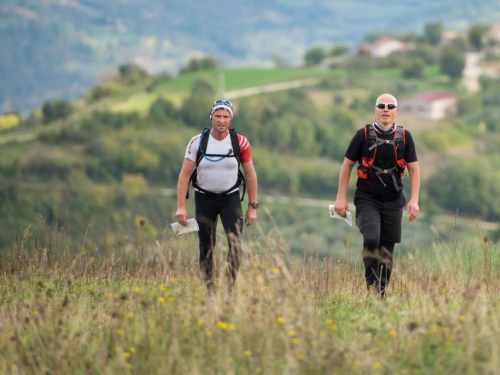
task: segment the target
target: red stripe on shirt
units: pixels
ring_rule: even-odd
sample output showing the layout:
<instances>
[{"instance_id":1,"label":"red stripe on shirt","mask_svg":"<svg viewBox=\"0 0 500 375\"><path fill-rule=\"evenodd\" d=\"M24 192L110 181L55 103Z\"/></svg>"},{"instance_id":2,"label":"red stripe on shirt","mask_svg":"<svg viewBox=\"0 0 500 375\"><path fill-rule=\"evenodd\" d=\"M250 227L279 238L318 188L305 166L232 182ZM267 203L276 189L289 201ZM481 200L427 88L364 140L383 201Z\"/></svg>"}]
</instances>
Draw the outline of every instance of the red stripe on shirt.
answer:
<instances>
[{"instance_id":1,"label":"red stripe on shirt","mask_svg":"<svg viewBox=\"0 0 500 375\"><path fill-rule=\"evenodd\" d=\"M253 159L252 158L251 151L251 147L249 142L247 138L239 134L238 135L238 139L240 147L241 155L241 161L244 163L248 162Z\"/></svg>"}]
</instances>

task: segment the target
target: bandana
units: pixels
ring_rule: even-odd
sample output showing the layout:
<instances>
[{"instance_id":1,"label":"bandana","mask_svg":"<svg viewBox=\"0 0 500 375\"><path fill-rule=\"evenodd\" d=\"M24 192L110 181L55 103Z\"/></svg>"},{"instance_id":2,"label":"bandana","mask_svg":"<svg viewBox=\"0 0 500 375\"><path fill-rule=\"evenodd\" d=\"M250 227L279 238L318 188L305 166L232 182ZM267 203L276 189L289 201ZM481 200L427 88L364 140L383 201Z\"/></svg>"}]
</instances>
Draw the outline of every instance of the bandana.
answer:
<instances>
[{"instance_id":1,"label":"bandana","mask_svg":"<svg viewBox=\"0 0 500 375\"><path fill-rule=\"evenodd\" d=\"M213 106L210 113L210 120L212 120L212 117L215 112L219 110L225 110L229 112L232 119L233 117L233 112L232 108L226 105L222 104L218 104L214 106Z\"/></svg>"},{"instance_id":2,"label":"bandana","mask_svg":"<svg viewBox=\"0 0 500 375\"><path fill-rule=\"evenodd\" d=\"M378 133L383 134L391 134L395 132L396 127L396 123L394 122L392 126L388 130L384 130L384 128L378 124L377 120L375 120L373 124L374 128Z\"/></svg>"}]
</instances>

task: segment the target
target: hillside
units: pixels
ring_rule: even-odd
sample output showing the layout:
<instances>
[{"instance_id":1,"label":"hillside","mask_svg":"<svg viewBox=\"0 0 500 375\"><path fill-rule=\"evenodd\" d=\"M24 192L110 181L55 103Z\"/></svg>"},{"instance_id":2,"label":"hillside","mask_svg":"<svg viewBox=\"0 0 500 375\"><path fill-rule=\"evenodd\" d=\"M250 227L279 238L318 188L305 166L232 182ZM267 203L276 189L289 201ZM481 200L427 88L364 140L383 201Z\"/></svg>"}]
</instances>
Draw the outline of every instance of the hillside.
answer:
<instances>
[{"instance_id":1,"label":"hillside","mask_svg":"<svg viewBox=\"0 0 500 375\"><path fill-rule=\"evenodd\" d=\"M235 98L236 115L233 125L250 139L259 180L259 194L265 204L258 223L264 231L281 230L293 251L301 252L302 238L310 238L309 249L324 255L331 244L353 242L354 228L347 232L340 226L332 227L324 208L334 197L337 180L345 149L354 131L373 119L371 109L376 96L383 90L404 98L418 92L433 90L455 91L459 96L459 115L425 125L414 115L401 113L400 121L410 129L417 143L424 177L421 206L426 218L412 226L413 241L405 242L406 247L427 242L429 225L439 239L450 239L449 221L442 220L440 214L459 211L464 220L459 227L471 232L470 217L494 221L500 216L497 208L489 203L495 196L499 173L495 166L495 157L487 157L486 152L497 154L493 146L499 137L497 80L482 81L483 91L478 94L461 93L459 83L442 76L435 65L427 64L420 79L403 78L401 68L388 67L354 70L350 67L325 70L303 69L232 69L191 73L172 78L161 75L148 75L135 66L120 68L121 74L102 84L93 87L84 98L74 102L53 101L36 111L19 125L1 133L2 155L0 162L0 244L2 248L13 246L19 238L37 238L46 230L61 228L73 239L85 238L85 247L93 250L138 240L152 241L163 236L175 210L175 186L187 141L208 124L207 111L220 89L220 74L225 75L224 88L230 91L300 79L318 79L317 85ZM486 236L497 237L494 227ZM484 123L488 131L480 131L479 123ZM306 206L307 198L319 200ZM353 177L350 188L351 195L356 182Z\"/></svg>"},{"instance_id":2,"label":"hillside","mask_svg":"<svg viewBox=\"0 0 500 375\"><path fill-rule=\"evenodd\" d=\"M380 5L366 0L320 1L225 1L217 5L191 0L161 2L156 0L126 0L118 2L105 2L94 0L3 0L0 8L0 112L15 111L26 112L42 105L45 101L56 98L77 99L96 83L106 79L119 63L135 62L152 72L166 71L174 73L193 56L208 55L215 56L223 67L271 65L274 57L293 65L302 62L304 51L314 45L322 45L329 48L336 43L352 44L361 41L367 33L377 30L386 30L394 33L411 31L420 32L426 22L442 21L447 28L464 31L474 22L493 23L498 19L500 12L499 5L490 1L443 0L438 2L429 0L398 2L385 7L379 19L374 20L373 15L381 12Z\"/></svg>"}]
</instances>

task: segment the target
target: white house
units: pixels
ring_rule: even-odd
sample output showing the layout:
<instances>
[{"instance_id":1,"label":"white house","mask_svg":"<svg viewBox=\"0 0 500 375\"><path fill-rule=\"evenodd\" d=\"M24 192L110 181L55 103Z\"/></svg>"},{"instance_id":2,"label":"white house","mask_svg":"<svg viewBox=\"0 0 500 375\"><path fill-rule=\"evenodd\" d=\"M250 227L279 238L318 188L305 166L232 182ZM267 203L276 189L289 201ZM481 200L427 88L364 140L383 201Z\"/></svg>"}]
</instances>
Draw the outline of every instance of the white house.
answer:
<instances>
[{"instance_id":1,"label":"white house","mask_svg":"<svg viewBox=\"0 0 500 375\"><path fill-rule=\"evenodd\" d=\"M358 53L362 52L371 54L373 57L378 58L386 57L393 52L410 50L415 48L414 43L408 43L397 40L390 37L385 37L374 42L370 44L366 43L358 46Z\"/></svg>"},{"instance_id":2,"label":"white house","mask_svg":"<svg viewBox=\"0 0 500 375\"><path fill-rule=\"evenodd\" d=\"M500 24L495 24L488 30L484 33L481 39L481 42L484 47L495 52L498 52L500 44Z\"/></svg>"},{"instance_id":3,"label":"white house","mask_svg":"<svg viewBox=\"0 0 500 375\"><path fill-rule=\"evenodd\" d=\"M456 95L450 92L441 91L439 92L431 92L421 93L409 98L404 99L399 101L398 106L400 110L405 113L415 113L420 117L429 120L438 120L456 113L456 106L457 100Z\"/></svg>"}]
</instances>

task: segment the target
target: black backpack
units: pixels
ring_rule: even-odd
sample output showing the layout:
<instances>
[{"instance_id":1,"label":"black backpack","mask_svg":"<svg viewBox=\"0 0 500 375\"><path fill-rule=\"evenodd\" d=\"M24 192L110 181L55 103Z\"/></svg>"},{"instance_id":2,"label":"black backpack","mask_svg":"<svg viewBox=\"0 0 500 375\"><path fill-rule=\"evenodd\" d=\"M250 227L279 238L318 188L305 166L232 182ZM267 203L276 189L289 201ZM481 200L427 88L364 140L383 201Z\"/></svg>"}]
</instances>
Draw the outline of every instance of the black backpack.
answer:
<instances>
[{"instance_id":1,"label":"black backpack","mask_svg":"<svg viewBox=\"0 0 500 375\"><path fill-rule=\"evenodd\" d=\"M395 176L397 175L401 178L404 176L407 164L404 158L405 152L405 129L401 126L397 126L392 140L385 140L378 138L376 131L374 129L372 124L367 124L365 127L365 140L362 161L357 168L357 174L359 178L366 179L373 175L378 177L384 186L386 186L380 176L382 174L386 174L391 176L395 188L398 192L402 190L402 188L398 186ZM392 145L394 149L395 163L393 167L388 169L382 169L374 165L378 147L385 144Z\"/></svg>"},{"instance_id":2,"label":"black backpack","mask_svg":"<svg viewBox=\"0 0 500 375\"><path fill-rule=\"evenodd\" d=\"M227 154L207 154L206 152L210 133L210 129L205 128L201 136L199 148L197 153L196 164L195 168L190 178L192 186L206 194L215 194L218 196L222 196L227 194L241 185L243 185L243 193L240 200L243 201L246 189L244 174L242 173L240 168L241 164L241 152L238 139L238 135L234 128L230 128L229 132L232 146L232 150ZM209 161L216 162L228 157L235 157L238 162L238 177L235 185L226 191L225 192L217 193L210 192L200 187L197 183L197 167L204 157ZM212 160L208 157L220 158L216 160ZM189 196L189 188L186 197L188 200Z\"/></svg>"}]
</instances>

